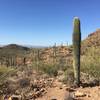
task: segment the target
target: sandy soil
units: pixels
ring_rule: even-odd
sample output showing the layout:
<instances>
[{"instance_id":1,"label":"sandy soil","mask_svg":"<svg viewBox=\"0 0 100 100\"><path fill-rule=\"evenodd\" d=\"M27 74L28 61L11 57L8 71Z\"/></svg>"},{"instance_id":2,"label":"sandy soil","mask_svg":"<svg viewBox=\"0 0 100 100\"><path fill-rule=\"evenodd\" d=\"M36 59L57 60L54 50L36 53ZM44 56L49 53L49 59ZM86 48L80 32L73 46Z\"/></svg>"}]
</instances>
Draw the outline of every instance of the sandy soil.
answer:
<instances>
[{"instance_id":1,"label":"sandy soil","mask_svg":"<svg viewBox=\"0 0 100 100\"><path fill-rule=\"evenodd\" d=\"M50 100L55 99L60 100L64 100L65 95L68 95L68 92L65 91L65 89L60 89L57 87L55 88L51 88L49 89L47 94L41 98L35 99L38 100Z\"/></svg>"},{"instance_id":2,"label":"sandy soil","mask_svg":"<svg viewBox=\"0 0 100 100\"><path fill-rule=\"evenodd\" d=\"M86 96L78 98L81 100L100 100L100 86L98 86L94 87L90 88L92 87L82 88L76 89L79 91L86 94Z\"/></svg>"},{"instance_id":3,"label":"sandy soil","mask_svg":"<svg viewBox=\"0 0 100 100\"><path fill-rule=\"evenodd\" d=\"M91 88L92 87L81 88L77 88L74 92L70 92L66 91L66 89L67 87L63 85L59 82L56 81L55 84L57 84L53 87L48 89L47 93L42 97L35 100L73 100L74 100L74 99L72 99L74 96L75 99L75 100L96 100L100 100L100 86L93 87ZM73 95L78 91L81 93L85 94L85 96L81 97L76 97Z\"/></svg>"},{"instance_id":4,"label":"sandy soil","mask_svg":"<svg viewBox=\"0 0 100 100\"><path fill-rule=\"evenodd\" d=\"M54 85L53 87L48 89L47 93L42 97L35 100L50 100L54 99L59 100L64 100L65 97L68 97L69 93L69 92L66 91L66 87L63 85L61 85L63 84L57 81L56 82L55 80Z\"/></svg>"}]
</instances>

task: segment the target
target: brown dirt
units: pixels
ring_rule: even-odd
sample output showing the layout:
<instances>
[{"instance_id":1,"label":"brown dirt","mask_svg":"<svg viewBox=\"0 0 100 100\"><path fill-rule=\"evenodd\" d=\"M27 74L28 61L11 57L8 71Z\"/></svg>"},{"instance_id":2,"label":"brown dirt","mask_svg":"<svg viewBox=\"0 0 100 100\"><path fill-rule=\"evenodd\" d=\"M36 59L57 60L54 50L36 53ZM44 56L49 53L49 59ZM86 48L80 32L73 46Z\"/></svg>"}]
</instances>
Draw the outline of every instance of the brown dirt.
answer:
<instances>
[{"instance_id":1,"label":"brown dirt","mask_svg":"<svg viewBox=\"0 0 100 100\"><path fill-rule=\"evenodd\" d=\"M61 82L59 82L59 78L52 78L45 76L39 75L34 72L30 77L32 78L31 81L32 82L31 85L27 84L28 85L30 85L26 88L20 88L22 87L17 88L17 85L14 83L18 83L14 81L14 80L18 81L15 79L19 79L21 78L21 76L23 80L24 79L24 82L27 83L27 79L26 79L22 77L23 76L25 77L25 74L27 73L21 73L19 72L16 74L20 75L15 77L10 78L8 82L10 81L10 88L8 88L8 91L11 87L13 89L15 87L18 89L16 90L21 90L21 92L19 91L17 91L17 94L21 95L19 94L24 93L28 99L26 100L32 100L33 99L34 100L34 98L33 94L34 95L36 95L36 97L36 99L35 100L96 100L100 100L100 86L90 87L89 86L84 88L80 87L81 88L72 89L74 88L69 88ZM75 95L76 93L80 93L78 95L82 94L81 95L80 97L76 97ZM33 91L32 89L30 91L30 88L34 88L33 87L33 85L35 90L36 88L36 90L34 93L34 89ZM44 90L42 89L46 90L44 92L42 91L41 93L41 89ZM38 92L39 92L39 95L34 94ZM9 84L7 84L7 87L9 87ZM1 99L0 97L0 100L4 100L5 99ZM31 96L33 98L31 99L30 99ZM39 89L38 91L37 88ZM19 80L18 82L20 82ZM24 98L23 100L25 100ZM37 77L38 76L40 77ZM23 84L22 85L23 87ZM68 91L69 90L71 91ZM73 90L75 91L72 91ZM82 96L83 95L85 96Z\"/></svg>"},{"instance_id":2,"label":"brown dirt","mask_svg":"<svg viewBox=\"0 0 100 100\"><path fill-rule=\"evenodd\" d=\"M92 87L82 88L77 89L77 91L79 91L86 94L87 95L83 97L79 97L79 100L100 100L100 86L98 86L94 87L90 88Z\"/></svg>"},{"instance_id":3,"label":"brown dirt","mask_svg":"<svg viewBox=\"0 0 100 100\"><path fill-rule=\"evenodd\" d=\"M42 97L37 99L38 100L50 100L54 98L58 100L64 100L65 94L68 95L68 94L64 89L60 89L57 87L55 88L50 88L45 96Z\"/></svg>"},{"instance_id":4,"label":"brown dirt","mask_svg":"<svg viewBox=\"0 0 100 100\"><path fill-rule=\"evenodd\" d=\"M59 82L56 81L54 86L51 88L49 88L47 92L44 96L37 99L35 100L50 100L54 99L59 100L64 100L65 97L68 97L69 93L69 92L66 91L66 87Z\"/></svg>"},{"instance_id":5,"label":"brown dirt","mask_svg":"<svg viewBox=\"0 0 100 100\"><path fill-rule=\"evenodd\" d=\"M50 100L54 99L59 100L74 100L75 99L76 100L100 100L100 86L93 87L91 88L92 87L81 88L81 87L76 89L74 92L70 92L66 91L66 89L67 87L63 85L59 82L56 81L55 83L57 84L53 87L48 89L47 93L42 97L41 97L35 100ZM85 96L81 97L75 97L74 94L78 91L81 93L85 94ZM73 99L71 98L75 98Z\"/></svg>"}]
</instances>

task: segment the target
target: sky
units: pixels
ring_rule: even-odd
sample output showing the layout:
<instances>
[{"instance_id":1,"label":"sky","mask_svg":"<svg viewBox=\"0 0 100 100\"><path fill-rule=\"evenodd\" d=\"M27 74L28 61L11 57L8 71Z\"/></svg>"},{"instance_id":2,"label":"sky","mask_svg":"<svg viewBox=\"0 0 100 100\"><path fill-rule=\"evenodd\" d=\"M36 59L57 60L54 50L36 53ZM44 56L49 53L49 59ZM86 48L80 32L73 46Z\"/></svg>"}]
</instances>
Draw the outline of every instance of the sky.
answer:
<instances>
[{"instance_id":1,"label":"sky","mask_svg":"<svg viewBox=\"0 0 100 100\"><path fill-rule=\"evenodd\" d=\"M100 28L100 0L0 0L0 45L5 44L15 43L18 44L46 46L49 46L55 44L55 43L59 45L63 43L65 44L67 43L71 44L72 42L73 22L73 18L76 16L80 18L81 22L81 27L82 39L86 38L87 37L89 33L93 32L97 29Z\"/></svg>"}]
</instances>

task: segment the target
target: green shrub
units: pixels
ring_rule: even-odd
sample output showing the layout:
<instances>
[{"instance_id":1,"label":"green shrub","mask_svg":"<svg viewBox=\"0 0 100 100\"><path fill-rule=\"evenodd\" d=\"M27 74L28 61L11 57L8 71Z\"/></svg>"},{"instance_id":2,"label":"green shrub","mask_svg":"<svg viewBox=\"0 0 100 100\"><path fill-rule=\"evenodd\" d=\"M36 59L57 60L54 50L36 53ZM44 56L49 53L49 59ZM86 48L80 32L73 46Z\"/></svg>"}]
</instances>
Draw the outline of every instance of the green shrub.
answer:
<instances>
[{"instance_id":1,"label":"green shrub","mask_svg":"<svg viewBox=\"0 0 100 100\"><path fill-rule=\"evenodd\" d=\"M16 70L12 68L3 66L0 66L0 83L6 80L7 76L8 78L10 74L11 75L13 72L14 74Z\"/></svg>"},{"instance_id":2,"label":"green shrub","mask_svg":"<svg viewBox=\"0 0 100 100\"><path fill-rule=\"evenodd\" d=\"M3 66L0 66L0 75L4 75L2 74L9 72L11 69L12 71L12 68Z\"/></svg>"},{"instance_id":3,"label":"green shrub","mask_svg":"<svg viewBox=\"0 0 100 100\"><path fill-rule=\"evenodd\" d=\"M51 76L57 76L58 72L58 70L57 66L56 66L52 64L51 65L49 64L45 64L40 68L42 72L43 71L45 73L46 73Z\"/></svg>"},{"instance_id":4,"label":"green shrub","mask_svg":"<svg viewBox=\"0 0 100 100\"><path fill-rule=\"evenodd\" d=\"M87 50L85 54L85 56L84 54L81 58L81 71L87 73L92 76L98 79L100 79L100 48L92 47L88 49Z\"/></svg>"},{"instance_id":5,"label":"green shrub","mask_svg":"<svg viewBox=\"0 0 100 100\"><path fill-rule=\"evenodd\" d=\"M72 69L67 69L64 74L64 78L62 82L67 85L69 86L73 85L74 81L74 73Z\"/></svg>"}]
</instances>

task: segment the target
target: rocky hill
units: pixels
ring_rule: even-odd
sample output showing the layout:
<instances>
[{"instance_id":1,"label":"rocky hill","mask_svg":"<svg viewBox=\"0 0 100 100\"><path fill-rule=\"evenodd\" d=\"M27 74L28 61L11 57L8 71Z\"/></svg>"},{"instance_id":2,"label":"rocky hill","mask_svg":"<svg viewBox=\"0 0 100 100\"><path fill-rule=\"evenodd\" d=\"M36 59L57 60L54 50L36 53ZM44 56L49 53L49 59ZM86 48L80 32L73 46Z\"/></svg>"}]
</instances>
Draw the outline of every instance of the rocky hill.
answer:
<instances>
[{"instance_id":1,"label":"rocky hill","mask_svg":"<svg viewBox=\"0 0 100 100\"><path fill-rule=\"evenodd\" d=\"M84 52L89 48L94 47L98 47L96 48L100 47L100 29L98 29L94 32L89 34L87 38L82 41L82 52Z\"/></svg>"},{"instance_id":2,"label":"rocky hill","mask_svg":"<svg viewBox=\"0 0 100 100\"><path fill-rule=\"evenodd\" d=\"M99 43L100 39L100 29L98 29L94 32L89 34L87 38L83 41L84 44L82 45L89 47L94 46L97 47L95 46L100 46L100 41Z\"/></svg>"},{"instance_id":3,"label":"rocky hill","mask_svg":"<svg viewBox=\"0 0 100 100\"><path fill-rule=\"evenodd\" d=\"M44 60L46 62L53 63L58 62L62 62L63 60L63 63L67 61L68 59L66 58L70 58L72 55L72 49L68 47L64 46L59 46L55 47L47 48L43 50L42 51L40 54L41 61L42 60Z\"/></svg>"}]
</instances>

